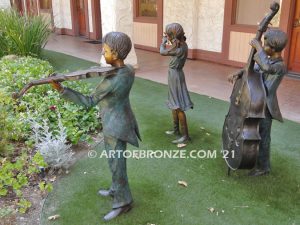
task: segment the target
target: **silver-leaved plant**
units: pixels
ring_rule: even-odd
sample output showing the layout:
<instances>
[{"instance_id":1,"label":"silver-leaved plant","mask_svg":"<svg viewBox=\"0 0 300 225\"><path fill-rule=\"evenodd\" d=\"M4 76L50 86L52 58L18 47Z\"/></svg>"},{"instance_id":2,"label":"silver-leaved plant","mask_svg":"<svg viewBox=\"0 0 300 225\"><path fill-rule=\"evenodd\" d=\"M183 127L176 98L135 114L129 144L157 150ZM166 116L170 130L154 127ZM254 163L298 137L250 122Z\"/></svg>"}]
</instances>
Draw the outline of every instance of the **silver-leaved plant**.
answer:
<instances>
[{"instance_id":1,"label":"silver-leaved plant","mask_svg":"<svg viewBox=\"0 0 300 225\"><path fill-rule=\"evenodd\" d=\"M74 161L73 155L74 155L71 148L72 144L67 144L67 134L66 129L63 125L61 121L61 117L58 111L58 129L51 131L48 124L49 122L48 120L44 119L42 124L38 123L32 116L28 117L31 118L28 120L31 126L32 134L31 138L35 141L35 146L40 153L43 157L45 161L50 167L54 169L58 169L62 168L67 170Z\"/></svg>"}]
</instances>

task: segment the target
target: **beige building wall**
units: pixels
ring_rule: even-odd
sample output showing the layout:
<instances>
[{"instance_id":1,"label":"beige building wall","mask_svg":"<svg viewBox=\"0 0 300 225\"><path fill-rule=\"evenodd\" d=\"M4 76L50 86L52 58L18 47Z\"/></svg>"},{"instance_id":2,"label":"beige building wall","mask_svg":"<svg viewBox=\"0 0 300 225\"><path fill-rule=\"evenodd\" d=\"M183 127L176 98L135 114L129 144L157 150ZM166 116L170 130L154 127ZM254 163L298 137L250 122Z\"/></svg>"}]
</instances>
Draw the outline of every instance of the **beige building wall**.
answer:
<instances>
[{"instance_id":1,"label":"beige building wall","mask_svg":"<svg viewBox=\"0 0 300 225\"><path fill-rule=\"evenodd\" d=\"M0 0L0 9L4 9L9 8L11 7L10 2L10 0Z\"/></svg>"},{"instance_id":2,"label":"beige building wall","mask_svg":"<svg viewBox=\"0 0 300 225\"><path fill-rule=\"evenodd\" d=\"M88 0L88 12L89 26L89 32L93 32L93 28L92 15L92 5L91 0Z\"/></svg>"},{"instance_id":3,"label":"beige building wall","mask_svg":"<svg viewBox=\"0 0 300 225\"><path fill-rule=\"evenodd\" d=\"M165 28L165 25L173 22L177 22L181 24L185 31L189 48L194 49L198 49L216 52L221 52L222 48L223 25L224 19L224 8L225 0L177 0L175 5L173 0L164 0L163 22Z\"/></svg>"},{"instance_id":4,"label":"beige building wall","mask_svg":"<svg viewBox=\"0 0 300 225\"><path fill-rule=\"evenodd\" d=\"M123 1L117 0L101 0L100 5L101 3L101 14L102 30L103 36L108 33L112 31L116 31L126 33L130 37L133 43L133 0L121 0ZM137 63L137 59L134 47L132 47L131 51L125 60L125 63L133 65L134 67L138 67ZM104 57L101 57L101 64L106 65Z\"/></svg>"},{"instance_id":5,"label":"beige building wall","mask_svg":"<svg viewBox=\"0 0 300 225\"><path fill-rule=\"evenodd\" d=\"M189 48L194 49L198 48L197 47L197 32L198 34L197 10L199 2L199 0L188 0L190 1L182 0L178 0L174 2L174 0L164 0L163 3L163 28L165 31L165 26L168 24L176 22L181 24L182 25L186 35Z\"/></svg>"},{"instance_id":6,"label":"beige building wall","mask_svg":"<svg viewBox=\"0 0 300 225\"><path fill-rule=\"evenodd\" d=\"M55 27L59 28L63 28L72 29L71 12L70 4L70 0L52 0L53 15L54 23Z\"/></svg>"},{"instance_id":7,"label":"beige building wall","mask_svg":"<svg viewBox=\"0 0 300 225\"><path fill-rule=\"evenodd\" d=\"M223 25L224 23L224 14L225 0L199 0L198 8L197 12L198 18L198 22L197 45L197 49L205 50L210 51L217 52L221 52L222 50Z\"/></svg>"},{"instance_id":8,"label":"beige building wall","mask_svg":"<svg viewBox=\"0 0 300 225\"><path fill-rule=\"evenodd\" d=\"M252 33L236 32L231 32L230 35L229 54L229 60L240 62L247 62L251 47L249 44L249 43L255 36L256 35Z\"/></svg>"},{"instance_id":9,"label":"beige building wall","mask_svg":"<svg viewBox=\"0 0 300 225\"><path fill-rule=\"evenodd\" d=\"M156 48L157 46L157 24L148 23L144 23L134 22L134 44L142 45Z\"/></svg>"}]
</instances>

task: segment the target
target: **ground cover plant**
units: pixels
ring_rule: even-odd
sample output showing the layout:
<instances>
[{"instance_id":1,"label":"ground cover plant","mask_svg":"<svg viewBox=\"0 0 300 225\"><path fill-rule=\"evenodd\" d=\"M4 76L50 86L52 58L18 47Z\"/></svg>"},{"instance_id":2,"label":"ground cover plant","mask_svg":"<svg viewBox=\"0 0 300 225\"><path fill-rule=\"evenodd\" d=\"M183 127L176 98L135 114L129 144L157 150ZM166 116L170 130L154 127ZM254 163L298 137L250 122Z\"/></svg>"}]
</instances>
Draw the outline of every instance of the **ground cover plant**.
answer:
<instances>
[{"instance_id":1,"label":"ground cover plant","mask_svg":"<svg viewBox=\"0 0 300 225\"><path fill-rule=\"evenodd\" d=\"M132 158L128 159L128 171L129 181L134 200L134 208L130 212L108 223L116 225L141 224L171 225L228 224L232 225L253 224L263 225L268 224L298 224L300 220L299 198L300 194L300 164L299 141L300 125L287 120L282 124L275 121L272 130L272 172L269 176L253 178L247 176L247 171L236 171L229 178L226 173L227 168L220 152L221 146L221 131L225 115L228 110L228 103L213 98L192 93L191 97L196 107L188 112L188 116L192 141L188 146L179 150L188 153L194 150L217 150L216 157L173 159L142 159ZM99 188L108 188L111 180L109 169L105 158L88 158L86 153L76 164L71 174L64 177L54 185L54 189L48 196L43 207L42 224L77 224L105 224L101 219L111 207L110 200L96 195ZM170 143L173 137L165 136L164 131L170 129L172 122L169 113L164 104L167 94L167 86L142 79L136 78L131 95L131 104L138 121L143 141L139 149L144 150L178 150L176 146ZM76 58L56 53L51 53L47 55L52 62L56 61L53 57L64 58L72 69L81 61ZM104 145L97 145L96 151L99 156L104 149ZM61 217L54 221L48 221L48 217L57 214ZM178 180L187 182L187 187L178 184ZM135 150L132 146L128 145L128 149Z\"/></svg>"},{"instance_id":2,"label":"ground cover plant","mask_svg":"<svg viewBox=\"0 0 300 225\"><path fill-rule=\"evenodd\" d=\"M16 199L17 211L21 213L26 213L27 209L31 207L31 202L26 199L23 195L22 188L26 186L31 182L35 182L39 184L41 190L44 191L44 190L51 191L52 189L52 185L43 181L40 181L39 175L40 171L39 168L46 168L47 166L39 152L33 154L33 158L28 154L26 149L22 149L22 153L16 157L12 161L7 158L1 158L0 167L1 167L0 174L0 197L7 197L12 199Z\"/></svg>"}]
</instances>

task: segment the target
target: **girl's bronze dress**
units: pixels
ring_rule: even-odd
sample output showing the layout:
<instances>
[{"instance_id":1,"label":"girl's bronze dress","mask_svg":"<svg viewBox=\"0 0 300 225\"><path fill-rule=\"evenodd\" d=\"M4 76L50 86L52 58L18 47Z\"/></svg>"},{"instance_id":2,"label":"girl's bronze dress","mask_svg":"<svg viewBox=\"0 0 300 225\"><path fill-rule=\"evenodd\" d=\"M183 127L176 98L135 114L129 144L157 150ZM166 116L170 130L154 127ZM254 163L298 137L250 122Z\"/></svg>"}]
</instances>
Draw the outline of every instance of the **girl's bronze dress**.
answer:
<instances>
[{"instance_id":1,"label":"girl's bronze dress","mask_svg":"<svg viewBox=\"0 0 300 225\"><path fill-rule=\"evenodd\" d=\"M166 44L162 43L160 47L160 54L167 56L172 56L169 64L168 77L168 88L169 86L168 95L168 99L167 104L168 108L172 109L180 109L183 111L193 108L193 104L190 98L188 90L186 84L185 79L185 75L183 71L183 68L187 58L188 51L188 47L185 42L181 42L179 47L175 46L170 49L166 49Z\"/></svg>"}]
</instances>

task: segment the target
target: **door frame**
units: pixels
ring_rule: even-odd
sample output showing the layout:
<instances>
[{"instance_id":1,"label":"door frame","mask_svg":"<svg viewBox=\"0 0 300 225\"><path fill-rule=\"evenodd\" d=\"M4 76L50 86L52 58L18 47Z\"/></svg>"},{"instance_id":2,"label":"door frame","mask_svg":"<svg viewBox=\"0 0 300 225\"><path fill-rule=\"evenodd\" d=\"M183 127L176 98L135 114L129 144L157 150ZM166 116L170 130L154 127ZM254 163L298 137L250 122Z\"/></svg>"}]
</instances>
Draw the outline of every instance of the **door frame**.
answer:
<instances>
[{"instance_id":1,"label":"door frame","mask_svg":"<svg viewBox=\"0 0 300 225\"><path fill-rule=\"evenodd\" d=\"M290 16L288 22L289 26L288 27L288 41L286 49L287 49L287 60L285 62L287 66L289 65L290 57L290 52L292 47L291 44L292 44L291 41L293 28L295 12L296 12L296 1L298 0L291 0L290 11L289 11ZM298 74L297 72L297 75L300 75L300 73Z\"/></svg>"},{"instance_id":2,"label":"door frame","mask_svg":"<svg viewBox=\"0 0 300 225\"><path fill-rule=\"evenodd\" d=\"M89 14L88 5L89 1L88 0L84 0L85 14L86 30L86 34L83 36L89 39L97 40L101 39L102 35L101 16L101 5L100 0L91 0L91 5L92 21L89 21ZM71 12L72 28L72 32L74 36L80 36L79 33L79 16L77 10L77 1L71 0L73 1L70 1ZM93 27L93 32L90 32L89 25L89 23L92 23Z\"/></svg>"},{"instance_id":3,"label":"door frame","mask_svg":"<svg viewBox=\"0 0 300 225\"><path fill-rule=\"evenodd\" d=\"M77 9L77 0L74 0L70 1L71 12L72 28L72 29L75 36L80 36L79 29L79 17ZM84 1L85 13L85 18L86 28L84 37L90 38L89 37L89 25L88 8L88 0L82 0Z\"/></svg>"},{"instance_id":4,"label":"door frame","mask_svg":"<svg viewBox=\"0 0 300 225\"><path fill-rule=\"evenodd\" d=\"M92 22L91 20L93 27L93 32L89 32L89 38L94 40L98 40L102 38L102 32L101 15L101 5L100 0L91 0L92 19Z\"/></svg>"}]
</instances>

